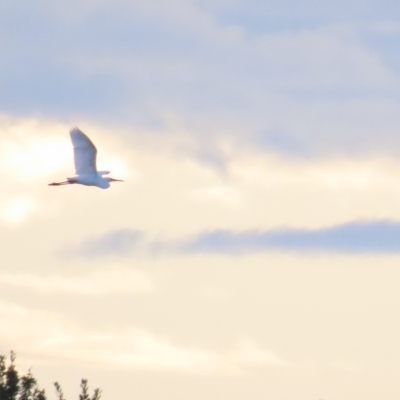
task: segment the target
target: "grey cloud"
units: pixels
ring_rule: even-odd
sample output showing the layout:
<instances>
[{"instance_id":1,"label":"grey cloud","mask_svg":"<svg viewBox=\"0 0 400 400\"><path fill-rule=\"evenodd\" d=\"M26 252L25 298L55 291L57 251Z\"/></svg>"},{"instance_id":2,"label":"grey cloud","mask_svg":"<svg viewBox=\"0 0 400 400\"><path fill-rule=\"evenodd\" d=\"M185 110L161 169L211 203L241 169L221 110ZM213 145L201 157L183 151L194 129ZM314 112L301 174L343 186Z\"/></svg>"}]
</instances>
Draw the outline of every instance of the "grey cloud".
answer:
<instances>
[{"instance_id":1,"label":"grey cloud","mask_svg":"<svg viewBox=\"0 0 400 400\"><path fill-rule=\"evenodd\" d=\"M283 25L292 27L308 25L311 23L320 23L335 20L354 20L361 21L379 19L394 19L400 17L400 10L394 6L393 0L387 0L380 2L374 0L362 1L359 0L347 2L344 0L337 1L333 0L322 3L316 3L312 0L284 0L279 2L275 2L259 0L220 1L210 0L201 0L202 6L207 9L213 10L218 15L225 15L230 17L230 21L236 21L237 23L246 24L251 29L252 24L257 28L262 30L271 29L271 27L265 25L261 26L256 23L263 19L271 19L273 29Z\"/></svg>"},{"instance_id":2,"label":"grey cloud","mask_svg":"<svg viewBox=\"0 0 400 400\"><path fill-rule=\"evenodd\" d=\"M273 151L293 157L307 156L312 154L310 147L305 143L284 132L277 130L278 131L270 130L272 131L262 132L258 133L255 137L258 143L263 146Z\"/></svg>"},{"instance_id":3,"label":"grey cloud","mask_svg":"<svg viewBox=\"0 0 400 400\"><path fill-rule=\"evenodd\" d=\"M137 124L151 129L158 125L165 129L163 118L169 112L180 114L187 124L187 130L208 144L205 133L240 131L246 141L255 132L285 132L285 137L273 139L273 144L279 151L303 142L310 154L321 152L341 152L355 149L382 149L393 153L398 144L399 68L394 60L389 68L384 61L398 57L398 47L375 43L379 33L370 31L368 39L360 22L394 18L397 8L387 3L377 6L375 2L361 3L355 0L346 3L346 7L333 1L316 8L314 2L287 0L278 5L267 2L202 2L178 0L170 2L136 0L132 2L106 0L83 6L72 0L63 3L60 10L47 0L32 2L23 0L19 2L3 2L0 6L0 50L2 54L0 65L0 111L18 115L39 115L71 120L80 116L102 122ZM270 30L253 32L252 28L257 24ZM364 13L355 19L354 10ZM377 49L385 47L380 59Z\"/></svg>"},{"instance_id":4,"label":"grey cloud","mask_svg":"<svg viewBox=\"0 0 400 400\"><path fill-rule=\"evenodd\" d=\"M318 230L295 229L276 229L261 231L247 231L237 232L226 230L217 230L200 234L194 237L174 241L162 240L147 243L144 247L149 254L160 255L167 253L179 254L208 253L234 254L252 252L275 251L315 251L345 253L400 253L400 222L390 221L357 221ZM71 253L77 256L92 258L105 255L128 256L134 252L138 244L144 237L144 233L133 230L126 229L109 232L102 236L86 240Z\"/></svg>"},{"instance_id":5,"label":"grey cloud","mask_svg":"<svg viewBox=\"0 0 400 400\"><path fill-rule=\"evenodd\" d=\"M323 251L345 253L400 253L400 222L379 221L377 222L353 222L328 228L316 230L292 229L280 229L265 231L255 231L235 232L224 230L210 232L202 234L190 241L181 244L181 250L188 252L200 252L229 253L255 251L280 250Z\"/></svg>"}]
</instances>

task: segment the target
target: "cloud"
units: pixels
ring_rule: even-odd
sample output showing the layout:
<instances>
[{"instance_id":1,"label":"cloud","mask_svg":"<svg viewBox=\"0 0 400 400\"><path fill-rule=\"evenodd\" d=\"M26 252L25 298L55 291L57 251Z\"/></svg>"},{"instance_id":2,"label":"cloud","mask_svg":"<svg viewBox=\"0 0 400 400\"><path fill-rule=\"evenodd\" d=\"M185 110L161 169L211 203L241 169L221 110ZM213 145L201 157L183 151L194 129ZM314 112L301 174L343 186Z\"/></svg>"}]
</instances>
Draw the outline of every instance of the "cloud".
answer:
<instances>
[{"instance_id":1,"label":"cloud","mask_svg":"<svg viewBox=\"0 0 400 400\"><path fill-rule=\"evenodd\" d=\"M177 253L216 253L233 254L247 252L274 251L317 251L347 253L400 253L400 223L395 221L355 221L344 224L326 228L316 229L277 229L253 231L246 231L216 230L200 234L190 239L158 240L143 242L141 250L148 254ZM76 256L82 255L93 258L109 254L120 256L127 256L134 252L138 240L145 237L144 233L139 234L133 230L125 229L107 233L99 238L86 241L72 253Z\"/></svg>"},{"instance_id":2,"label":"cloud","mask_svg":"<svg viewBox=\"0 0 400 400\"><path fill-rule=\"evenodd\" d=\"M0 107L6 112L19 115L39 115L71 121L80 116L98 121L140 126L166 134L166 114L173 113L180 115L187 125L187 133L208 145L209 137L224 132L239 135L247 140L256 132L285 132L273 142L285 146L300 143L312 154L322 152L336 153L350 148L349 138L356 138L356 146L375 150L375 144L389 152L394 151L393 142L397 141L399 69L385 62L388 57L377 51L371 40L365 40L366 27L356 21L340 18L344 7L335 5L321 7L317 13L307 0L306 7L288 0L288 7L234 2L220 2L215 6L196 1L146 2L141 0L133 2L124 1L91 3L77 9L75 1L67 1L59 11L48 0L33 4L24 1L22 7L9 3L0 14L1 51L3 55L0 76L0 89L4 95ZM271 27L269 15L275 15L282 22L281 26L254 33L251 28L258 17L258 25ZM394 25L380 13L381 9L369 3L368 15L376 15L381 24ZM285 18L292 22L297 20L294 8L302 11L301 28L293 29ZM394 57L398 52L395 47L387 51ZM358 2L352 2L355 11L360 9ZM369 30L373 40L379 34Z\"/></svg>"},{"instance_id":3,"label":"cloud","mask_svg":"<svg viewBox=\"0 0 400 400\"><path fill-rule=\"evenodd\" d=\"M158 336L144 330L131 327L108 329L85 329L77 325L68 319L52 313L25 308L12 304L0 302L0 318L8 323L0 325L0 341L2 345L14 349L23 358L33 359L39 356L42 363L61 363L76 362L94 365L111 365L119 368L170 371L177 371L185 373L192 373L211 374L220 373L227 374L245 372L247 367L256 366L280 366L285 365L280 359L248 340L243 341L237 346L227 353L216 353L194 347L185 347L175 344L168 338Z\"/></svg>"},{"instance_id":4,"label":"cloud","mask_svg":"<svg viewBox=\"0 0 400 400\"><path fill-rule=\"evenodd\" d=\"M245 252L274 250L283 251L291 250L300 251L323 251L345 253L400 253L400 222L383 221L371 222L356 221L332 227L314 230L298 229L276 229L265 231L255 231L235 232L224 230L210 232L199 235L193 239L182 243L179 247L181 251L188 252L236 253Z\"/></svg>"},{"instance_id":5,"label":"cloud","mask_svg":"<svg viewBox=\"0 0 400 400\"><path fill-rule=\"evenodd\" d=\"M395 20L399 17L399 10L393 6L393 2L385 1L381 3L374 1L361 2L360 0L353 0L349 2L339 1L328 1L323 3L316 3L312 0L285 0L278 2L267 2L256 0L249 1L243 0L221 0L217 1L209 0L203 1L203 7L214 11L220 18L225 17L228 22L244 25L247 29L260 32L282 29L300 29L311 24L321 24L328 21L347 20L367 21L376 19ZM262 26L260 21L267 21L271 26Z\"/></svg>"},{"instance_id":6,"label":"cloud","mask_svg":"<svg viewBox=\"0 0 400 400\"><path fill-rule=\"evenodd\" d=\"M0 286L6 287L9 286L22 288L26 290L33 290L39 292L52 294L57 293L92 295L100 295L116 293L153 293L156 289L154 284L146 274L127 268L113 266L92 273L77 277L60 276L54 275L46 276L42 276L31 274L0 274Z\"/></svg>"}]
</instances>

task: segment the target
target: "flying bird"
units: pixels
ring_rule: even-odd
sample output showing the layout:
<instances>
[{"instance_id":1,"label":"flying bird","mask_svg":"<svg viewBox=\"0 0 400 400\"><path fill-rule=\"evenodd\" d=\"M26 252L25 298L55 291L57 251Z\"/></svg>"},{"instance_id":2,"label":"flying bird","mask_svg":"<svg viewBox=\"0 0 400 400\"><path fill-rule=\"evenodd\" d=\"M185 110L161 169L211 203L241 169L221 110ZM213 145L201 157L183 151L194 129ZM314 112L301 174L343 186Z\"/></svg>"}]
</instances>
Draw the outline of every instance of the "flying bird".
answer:
<instances>
[{"instance_id":1,"label":"flying bird","mask_svg":"<svg viewBox=\"0 0 400 400\"><path fill-rule=\"evenodd\" d=\"M73 146L74 154L74 165L75 163L76 176L71 178L67 178L67 181L50 183L49 186L57 186L71 184L81 184L87 186L95 186L104 189L110 188L110 182L124 182L121 180L103 176L111 173L108 171L97 171L96 163L97 149L89 138L78 128L75 127L70 130L70 135Z\"/></svg>"}]
</instances>

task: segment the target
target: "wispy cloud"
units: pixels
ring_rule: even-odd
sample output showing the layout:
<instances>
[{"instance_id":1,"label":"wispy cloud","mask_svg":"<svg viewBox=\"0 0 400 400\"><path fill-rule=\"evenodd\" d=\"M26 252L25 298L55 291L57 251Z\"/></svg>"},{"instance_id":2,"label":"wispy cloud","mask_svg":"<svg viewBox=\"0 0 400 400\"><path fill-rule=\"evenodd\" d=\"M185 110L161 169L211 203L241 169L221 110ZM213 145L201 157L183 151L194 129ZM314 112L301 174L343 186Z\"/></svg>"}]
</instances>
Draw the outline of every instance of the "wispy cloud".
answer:
<instances>
[{"instance_id":1,"label":"wispy cloud","mask_svg":"<svg viewBox=\"0 0 400 400\"><path fill-rule=\"evenodd\" d=\"M313 230L301 229L276 229L264 231L252 231L236 232L225 230L219 230L201 234L191 240L182 242L179 246L180 250L186 252L199 252L230 253L275 250L323 251L345 253L400 253L400 222L383 221L371 222L356 221L345 224L327 228Z\"/></svg>"},{"instance_id":2,"label":"wispy cloud","mask_svg":"<svg viewBox=\"0 0 400 400\"><path fill-rule=\"evenodd\" d=\"M226 230L215 230L199 234L191 238L186 238L171 240L143 241L141 248L148 254L173 253L224 253L231 254L247 252L274 251L317 251L347 253L400 253L400 223L395 221L356 221L336 226L318 229L283 229L236 231ZM69 253L75 256L84 256L92 258L107 254L121 256L127 256L133 252L145 235L134 230L125 229L109 232L95 239L86 240Z\"/></svg>"},{"instance_id":3,"label":"wispy cloud","mask_svg":"<svg viewBox=\"0 0 400 400\"><path fill-rule=\"evenodd\" d=\"M88 328L84 329L66 318L53 314L0 302L0 319L7 320L7 324L0 324L0 343L15 349L23 358L34 358L40 355L41 360L46 363L63 362L77 362L91 364L102 362L124 369L141 369L171 371L208 374L223 373L243 373L248 366L285 366L284 362L270 352L253 343L247 339L241 342L230 351L225 353L217 353L196 347L186 347L174 344L170 338L157 336L145 330L128 327L96 330Z\"/></svg>"},{"instance_id":4,"label":"wispy cloud","mask_svg":"<svg viewBox=\"0 0 400 400\"><path fill-rule=\"evenodd\" d=\"M147 293L156 291L155 286L149 277L145 274L128 268L118 267L111 267L92 273L73 277L52 275L50 276L43 276L31 274L0 274L0 286L5 287L9 286L23 288L27 290L32 290L44 293L68 293L90 295L100 295L114 293L131 293L140 292Z\"/></svg>"}]
</instances>

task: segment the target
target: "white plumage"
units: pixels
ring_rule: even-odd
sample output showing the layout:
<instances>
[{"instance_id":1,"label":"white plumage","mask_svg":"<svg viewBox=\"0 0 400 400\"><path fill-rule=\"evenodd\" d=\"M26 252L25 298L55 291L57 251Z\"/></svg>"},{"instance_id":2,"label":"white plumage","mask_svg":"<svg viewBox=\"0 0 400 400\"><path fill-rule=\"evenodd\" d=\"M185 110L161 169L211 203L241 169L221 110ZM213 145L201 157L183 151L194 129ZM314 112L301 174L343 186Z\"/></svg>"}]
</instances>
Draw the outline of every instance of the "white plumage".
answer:
<instances>
[{"instance_id":1,"label":"white plumage","mask_svg":"<svg viewBox=\"0 0 400 400\"><path fill-rule=\"evenodd\" d=\"M76 176L71 178L67 178L67 181L61 182L50 183L49 186L57 186L69 184L80 184L88 186L94 186L105 189L110 186L110 182L121 181L110 177L105 177L102 175L107 175L110 171L97 171L96 163L97 153L97 149L89 138L78 128L76 126L70 130L70 135L73 146Z\"/></svg>"},{"instance_id":2,"label":"white plumage","mask_svg":"<svg viewBox=\"0 0 400 400\"><path fill-rule=\"evenodd\" d=\"M81 131L76 127L71 129L70 134L71 140L73 145L74 153L74 160L76 173L77 175L92 174L96 174L97 171L96 164L97 149L88 137Z\"/></svg>"}]
</instances>

